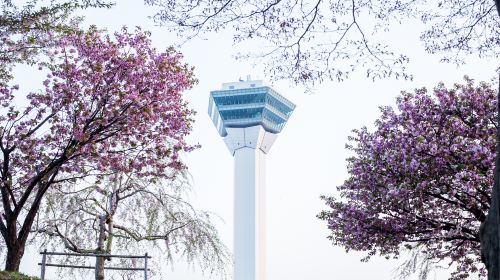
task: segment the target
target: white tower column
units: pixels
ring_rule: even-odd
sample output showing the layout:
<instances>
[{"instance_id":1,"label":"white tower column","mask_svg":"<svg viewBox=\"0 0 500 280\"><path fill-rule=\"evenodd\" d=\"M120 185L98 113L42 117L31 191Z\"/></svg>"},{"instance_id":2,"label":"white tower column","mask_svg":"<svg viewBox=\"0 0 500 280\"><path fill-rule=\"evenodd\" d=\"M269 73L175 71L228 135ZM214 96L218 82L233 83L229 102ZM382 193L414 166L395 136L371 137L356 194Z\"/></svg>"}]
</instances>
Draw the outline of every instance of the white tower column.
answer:
<instances>
[{"instance_id":1,"label":"white tower column","mask_svg":"<svg viewBox=\"0 0 500 280\"><path fill-rule=\"evenodd\" d=\"M265 195L265 154L259 149L244 147L235 151L234 156L235 169L234 174L234 273L234 280L264 280L266 275L265 262L266 264L265 227L266 204Z\"/></svg>"},{"instance_id":2,"label":"white tower column","mask_svg":"<svg viewBox=\"0 0 500 280\"><path fill-rule=\"evenodd\" d=\"M265 176L265 158L277 135L265 131L261 125L244 128L227 128L228 135L224 139L230 151L234 157L234 271L234 280L266 280L266 199Z\"/></svg>"},{"instance_id":3,"label":"white tower column","mask_svg":"<svg viewBox=\"0 0 500 280\"><path fill-rule=\"evenodd\" d=\"M263 84L261 80L253 80L249 80L223 84L221 90L211 91L209 101L208 112L220 136L224 137L224 141L234 159L234 280L266 280L266 203L265 170L265 158L277 136L282 130L296 106L272 88Z\"/></svg>"}]
</instances>

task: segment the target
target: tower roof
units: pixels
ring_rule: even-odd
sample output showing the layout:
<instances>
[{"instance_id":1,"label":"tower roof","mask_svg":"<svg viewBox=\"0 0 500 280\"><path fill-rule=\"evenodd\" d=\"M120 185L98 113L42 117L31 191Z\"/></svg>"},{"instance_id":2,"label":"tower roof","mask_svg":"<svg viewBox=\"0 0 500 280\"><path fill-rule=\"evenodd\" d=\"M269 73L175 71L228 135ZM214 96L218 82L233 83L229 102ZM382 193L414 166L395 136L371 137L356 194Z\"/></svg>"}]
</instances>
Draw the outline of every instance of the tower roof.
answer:
<instances>
[{"instance_id":1,"label":"tower roof","mask_svg":"<svg viewBox=\"0 0 500 280\"><path fill-rule=\"evenodd\" d=\"M241 128L260 125L267 131L273 133L277 133L281 132L289 117L295 108L294 104L282 96L269 86L263 86L261 81L245 81L237 83L229 83L223 84L223 90L211 91L210 96L208 112L221 137L227 135L226 128Z\"/></svg>"}]
</instances>

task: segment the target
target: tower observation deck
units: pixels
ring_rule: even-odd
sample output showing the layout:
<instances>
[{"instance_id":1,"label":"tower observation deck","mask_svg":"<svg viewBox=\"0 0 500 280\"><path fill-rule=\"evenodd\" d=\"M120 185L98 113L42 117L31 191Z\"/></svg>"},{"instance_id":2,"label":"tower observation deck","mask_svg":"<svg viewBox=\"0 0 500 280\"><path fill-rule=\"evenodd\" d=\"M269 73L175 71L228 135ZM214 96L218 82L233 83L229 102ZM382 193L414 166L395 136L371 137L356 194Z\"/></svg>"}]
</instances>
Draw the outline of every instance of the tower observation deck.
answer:
<instances>
[{"instance_id":1,"label":"tower observation deck","mask_svg":"<svg viewBox=\"0 0 500 280\"><path fill-rule=\"evenodd\" d=\"M266 237L265 227L266 221L265 172L265 157L295 108L295 105L268 86L264 86L261 80L249 80L232 83L224 83L221 90L211 91L208 112L219 133L223 138L231 154L234 158L234 280L266 280Z\"/></svg>"}]
</instances>

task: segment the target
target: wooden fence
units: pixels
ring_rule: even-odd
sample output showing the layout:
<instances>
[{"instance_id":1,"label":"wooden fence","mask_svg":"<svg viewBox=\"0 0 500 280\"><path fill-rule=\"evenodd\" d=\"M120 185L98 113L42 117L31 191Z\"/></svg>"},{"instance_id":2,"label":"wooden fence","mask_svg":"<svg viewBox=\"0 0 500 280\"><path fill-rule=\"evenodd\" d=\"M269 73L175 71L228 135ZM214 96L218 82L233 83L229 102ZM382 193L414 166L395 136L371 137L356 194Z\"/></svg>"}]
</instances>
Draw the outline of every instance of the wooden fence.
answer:
<instances>
[{"instance_id":1,"label":"wooden fence","mask_svg":"<svg viewBox=\"0 0 500 280\"><path fill-rule=\"evenodd\" d=\"M120 258L129 259L144 259L144 267L131 268L123 267L104 267L105 270L111 270L134 271L144 271L144 280L148 280L148 272L149 270L148 265L148 261L151 257L147 253L144 255L122 255L100 254L84 254L74 253L52 252L48 252L45 250L39 253L42 255L42 262L37 264L41 266L41 273L40 275L42 280L45 280L45 272L47 267L75 268L78 269L96 269L96 266L73 265L59 264L47 263L47 255L60 256L90 257Z\"/></svg>"}]
</instances>

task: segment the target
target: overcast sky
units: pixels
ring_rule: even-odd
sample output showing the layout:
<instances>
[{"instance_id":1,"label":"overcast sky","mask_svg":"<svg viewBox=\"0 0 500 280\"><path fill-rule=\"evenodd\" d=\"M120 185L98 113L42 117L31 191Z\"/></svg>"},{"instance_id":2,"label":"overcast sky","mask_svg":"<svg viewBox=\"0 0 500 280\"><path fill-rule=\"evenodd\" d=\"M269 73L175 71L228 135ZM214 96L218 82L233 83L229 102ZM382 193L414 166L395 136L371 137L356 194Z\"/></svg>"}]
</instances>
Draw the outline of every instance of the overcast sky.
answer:
<instances>
[{"instance_id":1,"label":"overcast sky","mask_svg":"<svg viewBox=\"0 0 500 280\"><path fill-rule=\"evenodd\" d=\"M418 25L393 26L393 31L387 35L388 43L409 55L411 62L408 67L414 76L413 82L390 79L373 82L365 77L363 72L354 73L346 82L326 82L318 86L314 93L305 93L303 88L287 81L275 82L272 87L298 105L267 157L268 219L268 280L322 280L355 279L388 280L394 278L394 270L400 262L375 257L367 263L359 262L364 253L349 252L331 245L327 239L328 231L324 222L315 217L325 207L319 195L335 195L335 188L347 178L345 145L351 130L365 126L371 127L379 114L378 106L394 104L395 98L402 89L408 91L425 86L431 89L441 81L450 86L455 82L461 82L466 74L477 80L491 81L495 74L495 66L492 60L470 60L468 64L459 68L453 65L440 63L439 57L426 54L419 40ZM237 61L232 57L237 51L261 48L259 44L246 44L244 48L232 44L230 30L191 41L181 47L186 62L196 67L195 73L200 83L185 94L190 106L198 112L190 140L203 146L185 157L194 183L194 192L191 199L198 208L212 212L221 218L215 222L227 247L232 248L232 228L233 162L231 156L207 114L209 90L219 89L222 83L235 81L247 75L265 80L260 66L253 67L251 61ZM117 31L122 25L139 26L152 32L153 44L161 49L176 43L179 39L154 23L149 17L155 9L144 6L141 0L120 0L116 6L109 10L89 10L85 12L86 24L95 24L99 27ZM208 277L178 261L173 270L164 266L165 279L180 280L204 280ZM29 274L38 275L39 271L35 264L41 259L32 246L23 261L21 269ZM57 279L51 272L48 279ZM437 275L447 275L445 270Z\"/></svg>"}]
</instances>

